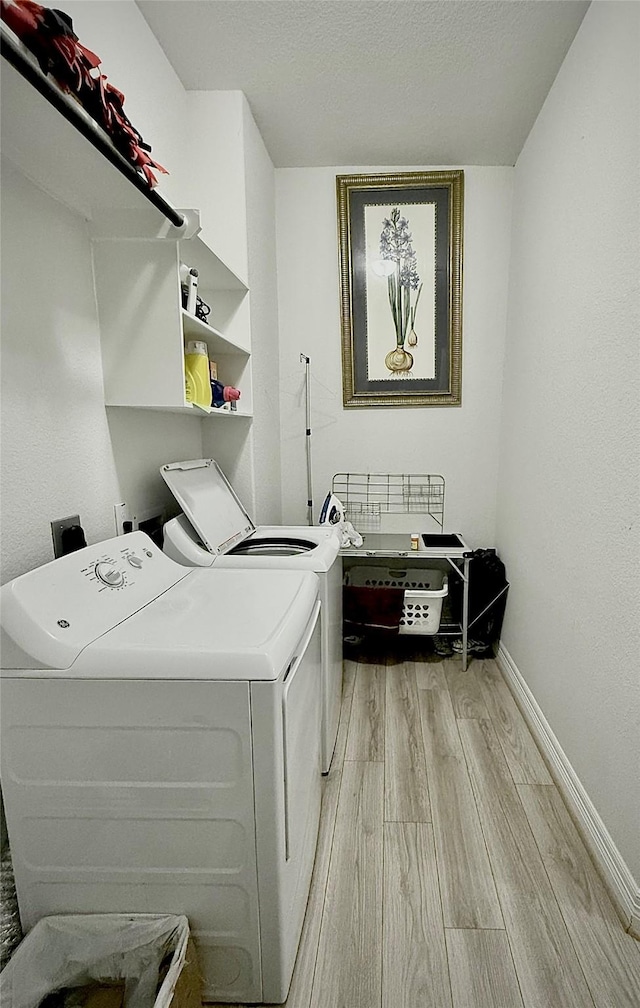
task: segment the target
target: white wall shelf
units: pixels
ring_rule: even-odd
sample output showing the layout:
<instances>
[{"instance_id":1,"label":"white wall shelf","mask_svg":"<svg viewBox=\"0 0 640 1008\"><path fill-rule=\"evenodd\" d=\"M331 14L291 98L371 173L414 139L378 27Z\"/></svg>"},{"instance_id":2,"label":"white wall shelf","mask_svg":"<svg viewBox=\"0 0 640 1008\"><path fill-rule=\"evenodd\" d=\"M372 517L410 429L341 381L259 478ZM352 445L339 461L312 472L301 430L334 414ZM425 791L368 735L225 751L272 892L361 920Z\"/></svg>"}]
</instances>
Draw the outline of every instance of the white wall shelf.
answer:
<instances>
[{"instance_id":1,"label":"white wall shelf","mask_svg":"<svg viewBox=\"0 0 640 1008\"><path fill-rule=\"evenodd\" d=\"M36 60L4 22L0 24L2 105L2 155L40 188L89 220L93 242L95 281L101 336L106 405L176 412L200 417L251 418L253 411L251 369L251 337L248 286L199 236L199 211L176 209L142 178L131 163L119 153L102 127L49 77L41 72ZM241 390L237 411L201 410L185 400L184 343L192 338L206 342L210 358L216 361L219 381ZM211 309L206 324L182 308L179 277L180 262L199 271L198 293Z\"/></svg>"},{"instance_id":2,"label":"white wall shelf","mask_svg":"<svg viewBox=\"0 0 640 1008\"><path fill-rule=\"evenodd\" d=\"M200 419L206 419L213 417L227 420L242 419L252 419L253 414L242 410L231 411L220 408L206 408L200 407L191 403L185 402L184 405L169 406L163 405L132 405L127 408L155 411L177 413L185 415L190 415ZM105 404L110 407L117 408L119 404L110 404Z\"/></svg>"},{"instance_id":3,"label":"white wall shelf","mask_svg":"<svg viewBox=\"0 0 640 1008\"><path fill-rule=\"evenodd\" d=\"M103 227L94 232L94 265L104 372L105 401L107 405L171 411L201 416L251 417L253 409L251 379L250 324L248 289L198 236L182 240L95 237L107 233ZM202 410L185 401L184 343L194 339L206 342L210 357L218 365L218 380L241 391L238 411ZM198 294L211 308L207 324L182 308L179 274L180 262L198 269Z\"/></svg>"},{"instance_id":4,"label":"white wall shelf","mask_svg":"<svg viewBox=\"0 0 640 1008\"><path fill-rule=\"evenodd\" d=\"M215 353L235 353L248 356L250 351L239 345L212 326L204 322L183 308L181 314L183 331L185 339L206 341L211 355L215 358Z\"/></svg>"}]
</instances>

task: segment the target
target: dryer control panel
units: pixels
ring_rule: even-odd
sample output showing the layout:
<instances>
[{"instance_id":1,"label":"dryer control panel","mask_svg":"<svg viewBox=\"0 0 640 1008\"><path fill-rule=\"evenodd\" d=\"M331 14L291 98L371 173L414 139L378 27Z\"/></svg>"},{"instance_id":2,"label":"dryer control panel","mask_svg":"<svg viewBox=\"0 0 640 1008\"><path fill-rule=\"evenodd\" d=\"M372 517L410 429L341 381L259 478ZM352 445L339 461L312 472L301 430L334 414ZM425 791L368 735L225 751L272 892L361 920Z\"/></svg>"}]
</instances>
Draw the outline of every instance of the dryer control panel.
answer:
<instances>
[{"instance_id":1,"label":"dryer control panel","mask_svg":"<svg viewBox=\"0 0 640 1008\"><path fill-rule=\"evenodd\" d=\"M106 551L97 558L92 556L89 563L82 570L86 577L97 585L97 591L112 590L121 590L146 578L153 577L150 563L158 552L152 542L150 548L147 544L133 548L126 546L122 546L118 549Z\"/></svg>"},{"instance_id":2,"label":"dryer control panel","mask_svg":"<svg viewBox=\"0 0 640 1008\"><path fill-rule=\"evenodd\" d=\"M53 669L68 669L86 646L143 607L190 574L189 570L172 561L142 532L136 531L65 555L10 582L0 590L2 628L28 659L34 659L34 667L45 665ZM20 667L29 667L24 661Z\"/></svg>"}]
</instances>

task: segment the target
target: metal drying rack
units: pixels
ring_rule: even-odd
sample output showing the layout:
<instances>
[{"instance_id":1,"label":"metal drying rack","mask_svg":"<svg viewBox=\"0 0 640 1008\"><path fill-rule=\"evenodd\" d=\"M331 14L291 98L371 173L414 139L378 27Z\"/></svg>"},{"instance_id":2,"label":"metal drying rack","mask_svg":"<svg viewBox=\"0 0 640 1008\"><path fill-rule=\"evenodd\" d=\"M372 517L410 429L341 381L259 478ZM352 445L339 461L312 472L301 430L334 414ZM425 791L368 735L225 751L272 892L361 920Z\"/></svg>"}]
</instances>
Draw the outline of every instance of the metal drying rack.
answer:
<instances>
[{"instance_id":1,"label":"metal drying rack","mask_svg":"<svg viewBox=\"0 0 640 1008\"><path fill-rule=\"evenodd\" d=\"M460 536L444 534L445 498L445 479L439 474L340 473L333 476L332 491L344 506L345 516L365 538L364 546L343 548L340 555L357 559L375 557L406 558L412 561L438 558L446 560L463 582L462 622L458 627L443 628L438 632L444 636L462 636L462 667L466 671L468 660L468 622L469 550ZM407 536L397 534L378 534L383 526L383 515L419 515L423 520L430 517L439 531L431 538L442 541L424 547L417 553L407 548Z\"/></svg>"},{"instance_id":2,"label":"metal drying rack","mask_svg":"<svg viewBox=\"0 0 640 1008\"><path fill-rule=\"evenodd\" d=\"M372 531L380 529L383 514L417 514L430 516L442 531L444 524L445 481L443 476L432 474L391 474L341 473L334 476L331 490L341 501L345 509L345 517L360 531Z\"/></svg>"},{"instance_id":3,"label":"metal drying rack","mask_svg":"<svg viewBox=\"0 0 640 1008\"><path fill-rule=\"evenodd\" d=\"M364 537L364 546L343 548L340 552L343 557L362 559L374 557L403 558L413 561L438 558L447 562L463 583L462 619L460 624L442 624L437 635L448 636L461 636L462 650L462 666L465 671L468 663L468 630L480 619L504 596L509 587L509 582L469 624L469 562L472 554L461 535L444 533L445 495L445 481L443 476L434 474L395 474L341 473L334 476L331 490L340 500L345 510L345 516ZM381 534L383 515L407 515L413 514L432 519L439 531L432 535L423 535L423 545L417 553L407 547L407 534Z\"/></svg>"}]
</instances>

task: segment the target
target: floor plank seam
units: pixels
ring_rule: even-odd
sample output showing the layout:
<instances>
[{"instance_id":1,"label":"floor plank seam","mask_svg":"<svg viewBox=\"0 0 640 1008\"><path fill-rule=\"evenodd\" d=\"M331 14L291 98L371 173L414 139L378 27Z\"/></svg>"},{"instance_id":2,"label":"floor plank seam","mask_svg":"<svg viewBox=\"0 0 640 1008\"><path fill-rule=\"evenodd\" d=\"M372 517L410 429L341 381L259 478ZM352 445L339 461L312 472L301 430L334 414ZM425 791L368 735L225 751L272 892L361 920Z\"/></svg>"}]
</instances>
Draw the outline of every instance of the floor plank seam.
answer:
<instances>
[{"instance_id":1,"label":"floor plank seam","mask_svg":"<svg viewBox=\"0 0 640 1008\"><path fill-rule=\"evenodd\" d=\"M434 830L432 825L431 831L436 867L436 877L439 897L440 919L443 934L445 943L445 955L450 1001L453 1008L457 1008L454 1004L454 994L452 978L452 966L446 940L446 933L447 929L445 925L444 914L444 904L442 894L442 888L437 850L435 842Z\"/></svg>"},{"instance_id":2,"label":"floor plank seam","mask_svg":"<svg viewBox=\"0 0 640 1008\"><path fill-rule=\"evenodd\" d=\"M548 869L544 852L537 839L519 790L520 787L538 787L543 785L522 784L514 786L522 807L545 873L549 882L549 885L557 906L566 931L569 942L574 951L575 957L582 972L586 985L594 1004L595 1008L598 1008L596 996L583 965L579 947L574 939L566 910L554 884L553 878Z\"/></svg>"},{"instance_id":3,"label":"floor plank seam","mask_svg":"<svg viewBox=\"0 0 640 1008\"><path fill-rule=\"evenodd\" d=\"M385 900L384 896L385 892L386 867L386 854L384 838L384 821L383 819L382 832L382 853L381 857L382 865L382 884L381 917L381 934L384 943L385 927ZM385 983L385 956L381 953L380 982L380 995L379 1008L382 1008L384 999ZM383 770L383 809L384 807L384 796L386 792L386 778Z\"/></svg>"},{"instance_id":4,"label":"floor plank seam","mask_svg":"<svg viewBox=\"0 0 640 1008\"><path fill-rule=\"evenodd\" d=\"M574 941L564 913L561 900L560 900L547 866L543 851L540 846L533 830L527 811L520 794L518 785L513 785L521 806L536 849L538 853L541 864L549 883L549 885L569 939L571 946L573 947L576 958L584 975L584 971L578 951ZM591 994L591 990L585 974L585 982ZM536 785L520 785L521 787L528 786L538 786Z\"/></svg>"},{"instance_id":5,"label":"floor plank seam","mask_svg":"<svg viewBox=\"0 0 640 1008\"><path fill-rule=\"evenodd\" d=\"M525 993L516 965L516 960L514 955L511 937L507 928L505 930L510 957L523 1006L526 1006Z\"/></svg>"},{"instance_id":6,"label":"floor plank seam","mask_svg":"<svg viewBox=\"0 0 640 1008\"><path fill-rule=\"evenodd\" d=\"M319 908L320 921L313 962L313 970L309 985L309 1000L305 1008L309 1008L314 996L320 946L320 937L324 923L329 879L335 851L334 846L334 841L344 778L343 772L344 758L350 725L353 705L353 694L357 665L353 677L353 682L347 695L343 694L343 704L348 705L343 724L339 726L343 731L339 749L337 740L332 762L327 779L334 773L339 779L333 812L333 821L330 828L331 837L327 839L329 852L323 878L321 882L322 889L321 908ZM326 781L323 790L323 798L326 793Z\"/></svg>"},{"instance_id":7,"label":"floor plank seam","mask_svg":"<svg viewBox=\"0 0 640 1008\"><path fill-rule=\"evenodd\" d=\"M452 931L484 931L506 933L508 928L504 927L502 928L481 926L459 925L448 925L444 924L443 926L445 931L451 930Z\"/></svg>"},{"instance_id":8,"label":"floor plank seam","mask_svg":"<svg viewBox=\"0 0 640 1008\"><path fill-rule=\"evenodd\" d=\"M313 964L309 986L309 1005L313 997L320 945L319 940L324 920L327 892L327 885L333 856L334 838L343 777L341 768L338 774L340 778L333 816L333 821L330 828L330 840L328 837L329 853L322 879L318 879L322 894L319 908L320 924L318 930L318 938L315 944L315 953L312 958Z\"/></svg>"},{"instance_id":9,"label":"floor plank seam","mask_svg":"<svg viewBox=\"0 0 640 1008\"><path fill-rule=\"evenodd\" d=\"M386 816L383 820L384 823L398 823L418 825L433 825L432 819L419 819L397 818L386 818Z\"/></svg>"},{"instance_id":10,"label":"floor plank seam","mask_svg":"<svg viewBox=\"0 0 640 1008\"><path fill-rule=\"evenodd\" d=\"M563 930L563 936L569 947L573 952L575 963L584 982L586 992L590 999L590 1004L580 1008L599 1008L596 1004L564 915L556 892L527 814L517 785L513 782L510 768L504 756L504 751L491 720L489 725L499 752L503 755L509 776L509 783L513 793L511 797L517 796L517 802L523 813L526 827L533 843L533 849L537 852L541 870L548 883L550 894L558 913ZM498 854L492 853L491 846L487 841L484 825L481 817L481 826L487 847L489 860L496 885L496 890L504 917L505 911L494 866L494 861ZM515 848L519 846L518 837L511 821L505 810L500 809L500 814L509 833ZM473 775L470 770L474 799L478 807L478 799ZM527 1005L527 996L523 994L523 1003ZM520 978L516 968L516 975L520 984ZM505 930L510 934L508 923Z\"/></svg>"},{"instance_id":11,"label":"floor plank seam","mask_svg":"<svg viewBox=\"0 0 640 1008\"><path fill-rule=\"evenodd\" d=\"M504 905L500 895L500 891L491 853L489 839L484 825L473 775L467 756L460 731L459 721L470 719L457 719L456 717L455 722L461 751L463 755L464 763L470 783L472 799L474 804L475 812L481 833L493 884L498 904L504 925L506 931L506 918ZM471 719L480 721L484 719Z\"/></svg>"}]
</instances>

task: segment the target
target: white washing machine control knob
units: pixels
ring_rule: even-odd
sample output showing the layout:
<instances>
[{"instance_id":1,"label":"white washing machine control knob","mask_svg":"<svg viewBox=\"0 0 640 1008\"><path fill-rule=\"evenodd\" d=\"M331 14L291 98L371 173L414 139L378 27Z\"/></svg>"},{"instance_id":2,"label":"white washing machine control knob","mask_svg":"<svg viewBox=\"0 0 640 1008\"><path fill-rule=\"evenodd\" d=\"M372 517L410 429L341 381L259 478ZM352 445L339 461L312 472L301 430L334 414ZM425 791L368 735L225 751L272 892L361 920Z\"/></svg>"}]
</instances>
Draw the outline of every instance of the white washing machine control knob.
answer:
<instances>
[{"instance_id":1,"label":"white washing machine control knob","mask_svg":"<svg viewBox=\"0 0 640 1008\"><path fill-rule=\"evenodd\" d=\"M124 576L122 572L115 567L109 562L97 562L95 569L96 577L105 584L111 587L120 587L124 582Z\"/></svg>"},{"instance_id":2,"label":"white washing machine control knob","mask_svg":"<svg viewBox=\"0 0 640 1008\"><path fill-rule=\"evenodd\" d=\"M127 559L129 564L133 567L137 569L141 568L143 564L141 558L136 555L131 555L127 557Z\"/></svg>"}]
</instances>

